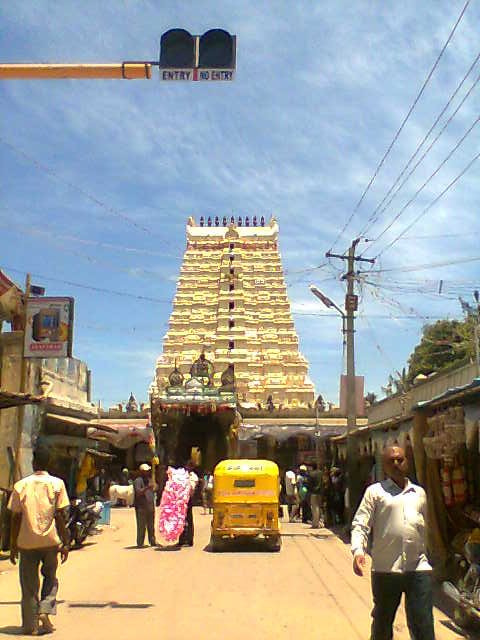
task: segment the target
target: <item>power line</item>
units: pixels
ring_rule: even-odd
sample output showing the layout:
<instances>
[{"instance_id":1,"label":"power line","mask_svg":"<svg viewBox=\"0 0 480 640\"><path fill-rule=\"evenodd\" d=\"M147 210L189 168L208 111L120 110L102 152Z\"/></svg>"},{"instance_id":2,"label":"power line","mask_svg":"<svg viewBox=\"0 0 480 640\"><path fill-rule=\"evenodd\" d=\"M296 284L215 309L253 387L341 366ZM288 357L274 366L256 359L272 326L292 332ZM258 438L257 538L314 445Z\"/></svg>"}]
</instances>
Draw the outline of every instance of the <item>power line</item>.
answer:
<instances>
[{"instance_id":1,"label":"power line","mask_svg":"<svg viewBox=\"0 0 480 640\"><path fill-rule=\"evenodd\" d=\"M436 143L456 115L480 80L480 75L478 75L474 82L459 104L427 149L413 168L395 191L387 204L383 205L403 176L436 126L443 115L450 105L460 89L463 85L480 58L480 53L478 53L472 64L440 113L408 161L399 175L382 200L375 209L368 220L366 225L362 230L359 235L363 236L368 230L378 219L381 214L387 209L403 187Z\"/></svg>"},{"instance_id":2,"label":"power line","mask_svg":"<svg viewBox=\"0 0 480 640\"><path fill-rule=\"evenodd\" d=\"M391 320L400 320L404 319L420 321L421 320L439 320L446 319L446 316L420 315L417 313L416 315L412 314L408 315L382 315L376 314L362 315L361 318L369 318ZM330 314L326 313L302 312L292 312L292 315L301 316L334 318L338 320L339 315L335 313Z\"/></svg>"},{"instance_id":3,"label":"power line","mask_svg":"<svg viewBox=\"0 0 480 640\"><path fill-rule=\"evenodd\" d=\"M378 259L382 255L390 248L403 236L441 199L471 167L476 162L480 156L479 152L456 177L455 179L450 182L447 186L420 214L397 236L376 255L375 259ZM476 121L475 124L480 120L480 116Z\"/></svg>"},{"instance_id":4,"label":"power line","mask_svg":"<svg viewBox=\"0 0 480 640\"><path fill-rule=\"evenodd\" d=\"M410 272L439 267L448 266L471 262L475 262L480 260L480 256L471 256L473 257L462 258L418 265L377 269L373 269L367 272L368 275L392 272Z\"/></svg>"},{"instance_id":5,"label":"power line","mask_svg":"<svg viewBox=\"0 0 480 640\"><path fill-rule=\"evenodd\" d=\"M416 240L429 239L444 239L462 237L470 237L474 236L480 232L480 231L472 230L471 232L465 233L441 234L424 235L408 236L403 236L402 239L404 241Z\"/></svg>"},{"instance_id":6,"label":"power line","mask_svg":"<svg viewBox=\"0 0 480 640\"><path fill-rule=\"evenodd\" d=\"M132 277L142 277L151 278L158 280L169 281L169 277L150 270L145 269L142 267L121 267L107 260L87 255L69 246L65 245L61 239L57 239L53 233L52 236L48 235L48 241L53 242L61 251L80 258L91 264L104 266L113 271L124 273ZM26 230L24 231L15 231L18 233L26 233L33 236L42 235L42 231L34 231L30 233Z\"/></svg>"},{"instance_id":7,"label":"power line","mask_svg":"<svg viewBox=\"0 0 480 640\"><path fill-rule=\"evenodd\" d=\"M1 226L6 227L10 230L14 229L21 233L33 236L43 236L67 242L75 242L81 244L98 247L115 251L120 251L135 254L141 254L159 257L166 257L181 258L181 256L175 254L167 253L163 251L157 251L141 248L131 247L82 238L72 235L59 234L53 231L32 226L26 227L14 223L8 220L4 222L0 222ZM0 210L8 210L13 211L12 207L0 207Z\"/></svg>"},{"instance_id":8,"label":"power line","mask_svg":"<svg viewBox=\"0 0 480 640\"><path fill-rule=\"evenodd\" d=\"M83 188L59 175L55 170L45 165L29 154L14 145L0 136L0 142L28 161L41 171L65 184L78 192L101 208L109 214L121 219L139 230L159 238L166 246L170 246L168 242L148 228L140 224L135 220L126 215L116 208L106 204L91 194Z\"/></svg>"},{"instance_id":9,"label":"power line","mask_svg":"<svg viewBox=\"0 0 480 640\"><path fill-rule=\"evenodd\" d=\"M418 94L390 144L380 162L377 166L373 175L353 210L344 226L339 233L333 243L329 251L331 251L350 223L372 185L385 161L417 104L437 67L461 20L471 0L467 0L458 18L447 39L424 82Z\"/></svg>"},{"instance_id":10,"label":"power line","mask_svg":"<svg viewBox=\"0 0 480 640\"><path fill-rule=\"evenodd\" d=\"M123 297L127 297L139 300L161 304L171 304L172 300L168 300L138 295L127 292L119 291L83 284L61 279L43 275L41 274L28 272L33 277L48 281L56 282L83 289L94 291L98 293L104 293ZM26 271L6 266L2 269L16 273L26 275Z\"/></svg>"},{"instance_id":11,"label":"power line","mask_svg":"<svg viewBox=\"0 0 480 640\"><path fill-rule=\"evenodd\" d=\"M298 274L310 273L311 272L322 269L328 265L327 261L319 265L314 267L310 267L298 270L292 270L288 269L284 271L284 276Z\"/></svg>"},{"instance_id":12,"label":"power line","mask_svg":"<svg viewBox=\"0 0 480 640\"><path fill-rule=\"evenodd\" d=\"M405 211L416 199L424 189L438 173L470 134L474 128L480 121L480 116L478 116L452 149L434 171L417 190L414 194L393 218L390 222L372 242L369 246L369 248L375 243L379 241L401 216Z\"/></svg>"}]
</instances>

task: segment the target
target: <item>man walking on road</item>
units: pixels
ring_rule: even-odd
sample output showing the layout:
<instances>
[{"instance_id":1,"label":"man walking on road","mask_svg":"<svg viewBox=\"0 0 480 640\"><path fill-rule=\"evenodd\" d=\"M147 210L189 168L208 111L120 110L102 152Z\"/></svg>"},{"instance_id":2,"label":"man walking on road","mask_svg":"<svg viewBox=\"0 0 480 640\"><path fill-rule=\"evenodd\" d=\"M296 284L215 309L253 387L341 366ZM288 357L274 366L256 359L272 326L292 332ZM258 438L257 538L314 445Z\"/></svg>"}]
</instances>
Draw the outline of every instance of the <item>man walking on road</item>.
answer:
<instances>
[{"instance_id":1,"label":"man walking on road","mask_svg":"<svg viewBox=\"0 0 480 640\"><path fill-rule=\"evenodd\" d=\"M407 621L412 640L434 640L432 603L431 567L425 554L425 536L427 509L426 494L422 488L410 482L407 476L407 461L404 450L396 445L385 449L383 463L386 479L367 488L352 523L352 540L353 570L358 575L362 577L366 560L365 555L369 534L373 533L372 558L372 589L374 602L371 640L391 640L393 636L393 621L403 593L405 593Z\"/></svg>"},{"instance_id":2,"label":"man walking on road","mask_svg":"<svg viewBox=\"0 0 480 640\"><path fill-rule=\"evenodd\" d=\"M144 463L139 466L140 475L134 480L134 501L137 530L137 547L143 547L145 538L146 530L148 533L148 539L151 546L156 546L154 525L155 513L155 486L151 477L151 468L149 464Z\"/></svg>"},{"instance_id":3,"label":"man walking on road","mask_svg":"<svg viewBox=\"0 0 480 640\"><path fill-rule=\"evenodd\" d=\"M322 511L323 499L323 473L320 469L319 471L317 463L313 463L307 479L307 484L310 495L310 503L312 514L312 528L319 529L320 523L323 528L324 524Z\"/></svg>"},{"instance_id":4,"label":"man walking on road","mask_svg":"<svg viewBox=\"0 0 480 640\"><path fill-rule=\"evenodd\" d=\"M54 627L48 616L56 614L56 597L58 589L56 574L58 563L58 551L64 563L68 556L69 535L66 526L65 510L70 504L63 480L48 474L46 470L50 453L44 448L37 448L34 453L32 465L35 473L15 483L8 507L12 512L12 526L10 560L15 565L20 553L19 571L22 595L21 605L22 617L22 632L27 635L37 635L54 631ZM43 577L41 597L39 599L39 566Z\"/></svg>"}]
</instances>

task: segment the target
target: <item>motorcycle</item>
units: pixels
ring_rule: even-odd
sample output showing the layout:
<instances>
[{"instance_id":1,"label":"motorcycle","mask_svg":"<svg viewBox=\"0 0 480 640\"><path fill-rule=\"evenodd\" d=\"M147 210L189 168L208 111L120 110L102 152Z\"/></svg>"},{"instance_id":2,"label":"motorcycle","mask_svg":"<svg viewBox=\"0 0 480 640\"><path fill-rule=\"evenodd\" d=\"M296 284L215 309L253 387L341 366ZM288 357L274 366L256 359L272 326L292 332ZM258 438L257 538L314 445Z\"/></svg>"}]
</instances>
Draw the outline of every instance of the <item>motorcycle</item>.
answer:
<instances>
[{"instance_id":1,"label":"motorcycle","mask_svg":"<svg viewBox=\"0 0 480 640\"><path fill-rule=\"evenodd\" d=\"M70 505L70 510L67 523L67 527L70 533L70 541L77 547L81 546L87 537L96 533L96 529L97 523L101 516L102 503L98 501L94 503L85 504L81 499L72 499Z\"/></svg>"},{"instance_id":2,"label":"motorcycle","mask_svg":"<svg viewBox=\"0 0 480 640\"><path fill-rule=\"evenodd\" d=\"M474 529L468 537L465 543L462 555L456 554L460 574L455 583L449 582L443 582L443 589L444 593L455 601L454 616L454 621L461 627L465 628L471 625L475 620L480 621L480 529Z\"/></svg>"}]
</instances>

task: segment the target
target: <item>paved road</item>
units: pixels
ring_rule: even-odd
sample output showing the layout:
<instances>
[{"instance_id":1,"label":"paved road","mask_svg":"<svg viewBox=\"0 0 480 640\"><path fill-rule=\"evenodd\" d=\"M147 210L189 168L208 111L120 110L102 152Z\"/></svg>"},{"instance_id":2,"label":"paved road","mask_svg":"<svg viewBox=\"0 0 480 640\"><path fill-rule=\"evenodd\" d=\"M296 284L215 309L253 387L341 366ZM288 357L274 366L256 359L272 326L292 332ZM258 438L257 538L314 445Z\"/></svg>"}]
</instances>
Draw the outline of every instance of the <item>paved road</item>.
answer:
<instances>
[{"instance_id":1,"label":"paved road","mask_svg":"<svg viewBox=\"0 0 480 640\"><path fill-rule=\"evenodd\" d=\"M134 549L134 511L127 509L113 509L112 524L81 550L72 552L68 561L59 571L60 585L56 640L163 638L167 640L242 640L249 638L256 640L289 640L296 637L305 640L366 640L369 636L371 601L369 579L353 576L348 548L328 530L314 530L303 524L283 524L283 547L281 553L269 553L257 548L214 554L207 551L210 518L195 510L196 533L195 546L174 551L164 551L152 548ZM0 564L0 634L19 635L19 591L17 569L4 559ZM436 610L437 640L447 640L464 637L449 629L447 616ZM395 640L409 638L402 611L397 620Z\"/></svg>"}]
</instances>

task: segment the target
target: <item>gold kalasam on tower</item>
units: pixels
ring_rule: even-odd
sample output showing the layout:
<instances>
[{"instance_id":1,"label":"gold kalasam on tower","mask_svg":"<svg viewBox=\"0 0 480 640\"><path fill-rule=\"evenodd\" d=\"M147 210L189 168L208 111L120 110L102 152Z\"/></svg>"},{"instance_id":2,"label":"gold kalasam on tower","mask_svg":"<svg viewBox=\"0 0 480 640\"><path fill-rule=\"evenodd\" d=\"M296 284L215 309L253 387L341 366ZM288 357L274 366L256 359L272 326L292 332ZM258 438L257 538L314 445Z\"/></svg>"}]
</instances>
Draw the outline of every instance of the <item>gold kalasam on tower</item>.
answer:
<instances>
[{"instance_id":1,"label":"gold kalasam on tower","mask_svg":"<svg viewBox=\"0 0 480 640\"><path fill-rule=\"evenodd\" d=\"M270 396L274 406L293 407L306 406L314 403L314 387L308 376L308 362L298 350L298 339L291 316L278 246L278 225L274 217L267 223L262 220L217 218L200 219L200 225L190 218L186 226L187 243L168 329L164 339L163 353L157 361L156 376L151 390L153 396L161 395L169 384L169 375L176 366L188 380L191 367L202 352L214 364L213 386L220 387L222 373L234 362L235 388L240 405L261 405L265 407Z\"/></svg>"}]
</instances>

